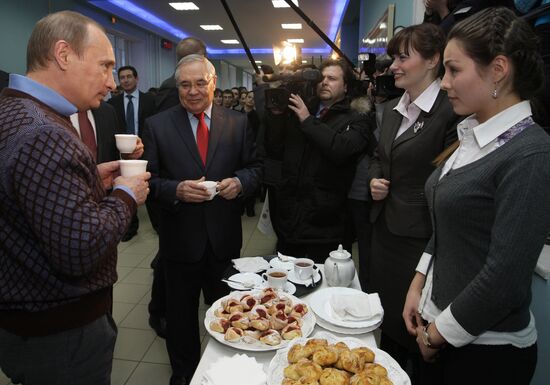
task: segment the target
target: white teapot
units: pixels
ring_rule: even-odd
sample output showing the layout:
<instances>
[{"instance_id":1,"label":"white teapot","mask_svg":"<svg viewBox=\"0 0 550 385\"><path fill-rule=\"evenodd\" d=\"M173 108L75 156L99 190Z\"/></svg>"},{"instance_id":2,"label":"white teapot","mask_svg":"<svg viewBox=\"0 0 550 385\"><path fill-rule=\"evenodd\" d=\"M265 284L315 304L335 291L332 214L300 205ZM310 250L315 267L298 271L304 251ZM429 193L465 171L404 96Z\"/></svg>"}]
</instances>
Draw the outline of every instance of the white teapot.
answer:
<instances>
[{"instance_id":1,"label":"white teapot","mask_svg":"<svg viewBox=\"0 0 550 385\"><path fill-rule=\"evenodd\" d=\"M355 277L356 269L350 253L344 249L341 244L340 244L337 250L330 252L328 257L325 262L324 267L324 271L328 286L336 286L345 287L349 286Z\"/></svg>"}]
</instances>

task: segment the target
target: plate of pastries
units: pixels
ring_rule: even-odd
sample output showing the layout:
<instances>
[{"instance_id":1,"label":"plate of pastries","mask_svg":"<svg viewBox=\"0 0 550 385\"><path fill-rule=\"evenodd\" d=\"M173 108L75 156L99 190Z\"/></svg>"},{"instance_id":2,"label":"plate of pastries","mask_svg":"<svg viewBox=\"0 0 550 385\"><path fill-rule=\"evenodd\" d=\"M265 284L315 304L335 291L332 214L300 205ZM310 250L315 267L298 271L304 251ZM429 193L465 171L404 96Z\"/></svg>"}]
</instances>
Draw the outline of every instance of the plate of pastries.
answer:
<instances>
[{"instance_id":1,"label":"plate of pastries","mask_svg":"<svg viewBox=\"0 0 550 385\"><path fill-rule=\"evenodd\" d=\"M299 338L294 340L284 349L279 350L270 363L267 374L268 380L268 385L411 385L410 380L408 376L391 356L382 350L367 346L360 340L349 337L337 337L327 332L319 332L312 338Z\"/></svg>"},{"instance_id":2,"label":"plate of pastries","mask_svg":"<svg viewBox=\"0 0 550 385\"><path fill-rule=\"evenodd\" d=\"M286 347L293 339L309 336L313 330L316 322L315 315L309 309L306 303L287 293L281 293L271 288L259 290L234 292L218 300L207 310L204 322L206 328L211 336L223 344L247 351L264 351L275 350Z\"/></svg>"}]
</instances>

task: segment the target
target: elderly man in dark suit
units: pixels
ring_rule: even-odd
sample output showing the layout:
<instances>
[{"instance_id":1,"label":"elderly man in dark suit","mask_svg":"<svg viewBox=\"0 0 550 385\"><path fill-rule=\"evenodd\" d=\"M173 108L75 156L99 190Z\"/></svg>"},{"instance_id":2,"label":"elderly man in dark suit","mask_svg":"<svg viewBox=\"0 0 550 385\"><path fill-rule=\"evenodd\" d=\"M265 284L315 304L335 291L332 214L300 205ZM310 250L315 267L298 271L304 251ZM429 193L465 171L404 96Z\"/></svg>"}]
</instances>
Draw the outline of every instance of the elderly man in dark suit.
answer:
<instances>
[{"instance_id":1,"label":"elderly man in dark suit","mask_svg":"<svg viewBox=\"0 0 550 385\"><path fill-rule=\"evenodd\" d=\"M210 303L227 293L227 287L219 281L233 258L239 257L242 240L239 197L245 197L253 193L259 185L261 165L257 159L252 133L245 115L213 105L216 78L214 66L202 55L188 55L179 62L175 73L181 104L156 115L146 121L144 131L145 157L149 162L149 169L152 174L151 186L153 197L161 205L159 244L165 271L167 304L167 347L173 371L170 385L188 383L200 359L200 343L198 317L199 295L202 288L206 302ZM216 181L218 194L212 199L200 182L205 180Z\"/></svg>"},{"instance_id":2,"label":"elderly man in dark suit","mask_svg":"<svg viewBox=\"0 0 550 385\"><path fill-rule=\"evenodd\" d=\"M123 89L122 93L112 97L108 102L115 108L120 123L125 133L137 135L141 137L143 126L145 119L156 113L155 104L155 100L152 95L139 91L138 86L139 80L137 70L132 66L123 66L118 69L118 76L120 85ZM139 221L137 215L135 215L127 232L122 239L123 242L131 240L137 233L139 226Z\"/></svg>"}]
</instances>

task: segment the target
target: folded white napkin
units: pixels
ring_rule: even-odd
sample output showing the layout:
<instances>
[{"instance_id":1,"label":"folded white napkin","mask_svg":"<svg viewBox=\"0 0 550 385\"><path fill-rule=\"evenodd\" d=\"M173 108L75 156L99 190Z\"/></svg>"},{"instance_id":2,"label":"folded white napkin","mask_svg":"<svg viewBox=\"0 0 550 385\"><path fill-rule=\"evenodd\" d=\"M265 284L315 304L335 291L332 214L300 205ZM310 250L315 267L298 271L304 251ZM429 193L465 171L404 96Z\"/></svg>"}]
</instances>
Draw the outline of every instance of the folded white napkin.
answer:
<instances>
[{"instance_id":1,"label":"folded white napkin","mask_svg":"<svg viewBox=\"0 0 550 385\"><path fill-rule=\"evenodd\" d=\"M257 272L263 270L269 269L269 264L266 260L261 257L248 257L246 258L240 258L232 260L234 266L238 271L243 273L246 272Z\"/></svg>"},{"instance_id":2,"label":"folded white napkin","mask_svg":"<svg viewBox=\"0 0 550 385\"><path fill-rule=\"evenodd\" d=\"M342 320L349 321L363 321L371 319L375 317L379 317L384 313L378 293L367 294L362 292L357 292L357 294L333 295L329 301L334 316Z\"/></svg>"},{"instance_id":3,"label":"folded white napkin","mask_svg":"<svg viewBox=\"0 0 550 385\"><path fill-rule=\"evenodd\" d=\"M250 357L245 354L236 354L231 357L222 357L210 366L205 373L203 378L202 385L266 385L267 377L263 370L262 365L257 362L255 358Z\"/></svg>"}]
</instances>

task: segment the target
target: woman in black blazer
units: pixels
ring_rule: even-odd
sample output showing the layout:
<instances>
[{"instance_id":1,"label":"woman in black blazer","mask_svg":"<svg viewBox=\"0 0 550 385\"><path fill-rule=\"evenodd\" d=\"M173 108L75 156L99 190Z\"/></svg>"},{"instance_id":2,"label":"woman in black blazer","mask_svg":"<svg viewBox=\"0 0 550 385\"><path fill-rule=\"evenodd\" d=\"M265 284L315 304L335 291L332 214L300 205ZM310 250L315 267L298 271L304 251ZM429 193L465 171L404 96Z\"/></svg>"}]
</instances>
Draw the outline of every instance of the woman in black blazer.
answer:
<instances>
[{"instance_id":1,"label":"woman in black blazer","mask_svg":"<svg viewBox=\"0 0 550 385\"><path fill-rule=\"evenodd\" d=\"M416 342L407 332L402 316L402 312L409 284L415 273L416 266L431 235L432 229L424 189L425 181L435 168L433 161L444 149L456 140L456 124L459 117L454 114L445 92L440 89L440 74L445 38L440 28L428 23L407 27L395 35L388 45L388 53L394 60L390 70L394 73L396 86L405 90L403 97L388 102L384 110L379 143L369 167L370 188L374 203L371 210L371 221L373 225L371 258L369 264L369 292L379 292L385 312L382 328L381 348L389 353L405 368L408 359L413 359L413 369L419 357Z\"/></svg>"}]
</instances>

